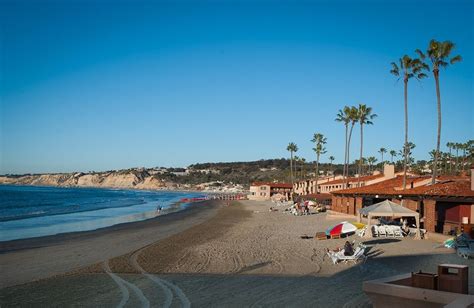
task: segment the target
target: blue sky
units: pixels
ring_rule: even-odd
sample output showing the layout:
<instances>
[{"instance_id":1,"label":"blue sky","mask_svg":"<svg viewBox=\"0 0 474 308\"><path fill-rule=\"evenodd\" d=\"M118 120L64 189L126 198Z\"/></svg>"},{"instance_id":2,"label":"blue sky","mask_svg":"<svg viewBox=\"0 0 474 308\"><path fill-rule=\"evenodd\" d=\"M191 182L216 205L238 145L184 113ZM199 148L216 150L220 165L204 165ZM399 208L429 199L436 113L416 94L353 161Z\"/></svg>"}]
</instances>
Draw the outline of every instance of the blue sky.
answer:
<instances>
[{"instance_id":1,"label":"blue sky","mask_svg":"<svg viewBox=\"0 0 474 308\"><path fill-rule=\"evenodd\" d=\"M320 132L328 138L328 154L322 157L323 162L332 154L338 163L343 161L344 127L334 121L337 111L345 105L368 104L379 115L374 124L365 129L364 155L378 157L378 148L400 149L403 141L403 84L389 74L391 62L417 48L424 49L431 38L452 40L465 60L441 72L441 89L443 109L442 145L449 141L463 142L474 137L473 122L474 76L473 1L357 1L253 2L221 1L209 2L187 1L172 2L52 1L4 1L0 1L1 108L1 173L52 172L119 169L137 166L183 166L197 162L240 161L287 157L286 145L293 140L300 148L298 155L314 161L311 141L313 133ZM417 159L426 159L436 140L436 102L434 79L430 78L409 84L410 140L417 145L414 154ZM354 132L351 158L357 158L359 149L359 129Z\"/></svg>"}]
</instances>

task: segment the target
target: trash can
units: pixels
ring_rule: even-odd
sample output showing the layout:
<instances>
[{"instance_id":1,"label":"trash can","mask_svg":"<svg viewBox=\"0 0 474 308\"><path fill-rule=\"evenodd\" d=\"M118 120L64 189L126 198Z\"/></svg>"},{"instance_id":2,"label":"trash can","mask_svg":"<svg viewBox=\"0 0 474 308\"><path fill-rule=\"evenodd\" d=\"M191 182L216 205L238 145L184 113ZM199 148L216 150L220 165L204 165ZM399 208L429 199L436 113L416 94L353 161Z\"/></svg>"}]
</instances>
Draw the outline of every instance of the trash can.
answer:
<instances>
[{"instance_id":1,"label":"trash can","mask_svg":"<svg viewBox=\"0 0 474 308\"><path fill-rule=\"evenodd\" d=\"M457 293L468 294L468 266L464 265L448 264L439 264L438 267L438 290L441 291L452 292Z\"/></svg>"}]
</instances>

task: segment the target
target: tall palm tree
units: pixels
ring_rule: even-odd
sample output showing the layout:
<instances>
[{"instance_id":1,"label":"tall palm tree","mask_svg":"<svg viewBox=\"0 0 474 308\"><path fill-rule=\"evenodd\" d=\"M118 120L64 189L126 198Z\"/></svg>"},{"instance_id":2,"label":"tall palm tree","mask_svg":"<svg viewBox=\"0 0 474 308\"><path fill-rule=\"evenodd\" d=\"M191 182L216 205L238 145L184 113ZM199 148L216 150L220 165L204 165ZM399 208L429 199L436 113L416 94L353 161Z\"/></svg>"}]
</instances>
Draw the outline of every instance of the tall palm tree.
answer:
<instances>
[{"instance_id":1,"label":"tall palm tree","mask_svg":"<svg viewBox=\"0 0 474 308\"><path fill-rule=\"evenodd\" d=\"M395 157L397 156L397 152L394 150L390 150L389 154L391 155L391 161L393 164L394 160L394 156Z\"/></svg>"},{"instance_id":2,"label":"tall palm tree","mask_svg":"<svg viewBox=\"0 0 474 308\"><path fill-rule=\"evenodd\" d=\"M358 187L360 187L360 177L362 170L363 147L363 129L364 125L371 125L373 124L372 120L378 115L372 113L372 108L368 107L364 104L359 104L357 116L360 127L360 156L358 172Z\"/></svg>"},{"instance_id":3,"label":"tall palm tree","mask_svg":"<svg viewBox=\"0 0 474 308\"><path fill-rule=\"evenodd\" d=\"M293 153L294 153L298 151L298 148L296 144L292 142L290 142L287 147L287 151L291 152L290 153L290 174L292 186L294 184L293 173L293 158L294 160Z\"/></svg>"},{"instance_id":4,"label":"tall palm tree","mask_svg":"<svg viewBox=\"0 0 474 308\"><path fill-rule=\"evenodd\" d=\"M298 181L298 171L297 173L298 167L298 163L300 163L300 157L296 155L295 155L293 159L294 161L294 173L295 181Z\"/></svg>"},{"instance_id":5,"label":"tall palm tree","mask_svg":"<svg viewBox=\"0 0 474 308\"><path fill-rule=\"evenodd\" d=\"M316 154L317 159L316 160L316 193L319 193L318 187L319 187L318 183L319 177L319 163L320 155L325 154L327 149L323 146L327 143L327 138L325 138L323 134L317 133L315 133L312 140L311 141L315 143L315 148L313 148Z\"/></svg>"},{"instance_id":6,"label":"tall palm tree","mask_svg":"<svg viewBox=\"0 0 474 308\"><path fill-rule=\"evenodd\" d=\"M388 152L387 151L386 148L382 147L381 147L378 152L379 153L381 154L381 161L383 164L384 160L384 153Z\"/></svg>"},{"instance_id":7,"label":"tall palm tree","mask_svg":"<svg viewBox=\"0 0 474 308\"><path fill-rule=\"evenodd\" d=\"M449 64L453 64L462 60L461 56L457 55L453 57L450 57L451 52L455 46L453 42L447 41L442 42L432 39L429 43L426 53L426 56L420 49L415 50L423 61L427 57L431 63L433 75L435 79L437 102L438 123L435 161L434 165L437 166L438 158L440 150L441 132L441 99L439 83L439 68L442 67L446 68ZM432 184L434 184L436 179L437 173L437 168L434 168L432 175Z\"/></svg>"},{"instance_id":8,"label":"tall palm tree","mask_svg":"<svg viewBox=\"0 0 474 308\"><path fill-rule=\"evenodd\" d=\"M405 125L405 137L404 144L408 144L408 81L412 78L419 80L428 76L422 70L427 69L427 65L418 59L413 59L407 55L405 55L399 59L399 66L394 62L391 63L392 67L390 73L399 78L397 79L403 78L404 84L404 103ZM406 175L407 169L408 157L407 153L404 153L404 163L403 170L404 168L403 183L402 188L404 189L406 188Z\"/></svg>"},{"instance_id":9,"label":"tall palm tree","mask_svg":"<svg viewBox=\"0 0 474 308\"><path fill-rule=\"evenodd\" d=\"M351 122L350 115L350 107L346 106L342 109L344 110L339 110L337 115L335 121L343 123L345 127L345 142L344 157L343 174L343 178L345 179L347 164L347 157L348 139L348 135L349 123Z\"/></svg>"},{"instance_id":10,"label":"tall palm tree","mask_svg":"<svg viewBox=\"0 0 474 308\"><path fill-rule=\"evenodd\" d=\"M351 106L348 110L347 116L349 117L351 125L350 128L348 137L347 148L347 159L346 176L344 186L347 187L348 185L349 170L350 154L350 148L351 138L354 126L358 122L359 118L359 115L357 107L353 106Z\"/></svg>"}]
</instances>

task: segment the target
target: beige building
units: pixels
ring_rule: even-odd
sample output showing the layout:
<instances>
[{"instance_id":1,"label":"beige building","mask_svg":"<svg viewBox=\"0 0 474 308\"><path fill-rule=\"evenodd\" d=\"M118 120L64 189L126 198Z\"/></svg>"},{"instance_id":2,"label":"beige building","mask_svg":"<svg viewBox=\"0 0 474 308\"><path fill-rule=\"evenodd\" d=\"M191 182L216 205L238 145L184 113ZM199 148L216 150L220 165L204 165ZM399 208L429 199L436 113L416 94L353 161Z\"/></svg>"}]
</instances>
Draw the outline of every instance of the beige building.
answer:
<instances>
[{"instance_id":1,"label":"beige building","mask_svg":"<svg viewBox=\"0 0 474 308\"><path fill-rule=\"evenodd\" d=\"M279 199L289 200L291 196L292 186L291 184L283 183L258 182L253 182L250 187L250 193L248 196L248 200L262 201L274 199Z\"/></svg>"},{"instance_id":2,"label":"beige building","mask_svg":"<svg viewBox=\"0 0 474 308\"><path fill-rule=\"evenodd\" d=\"M345 181L342 176L332 177L323 177L318 180L318 189L319 193L329 193L346 188L358 187L360 181L360 187L373 184L393 178L402 173L395 173L394 165L385 164L383 173L376 171L371 175L358 177L351 177L347 179L347 185L344 185ZM302 196L316 193L316 179L311 179L302 181L296 182L293 187L295 193Z\"/></svg>"}]
</instances>

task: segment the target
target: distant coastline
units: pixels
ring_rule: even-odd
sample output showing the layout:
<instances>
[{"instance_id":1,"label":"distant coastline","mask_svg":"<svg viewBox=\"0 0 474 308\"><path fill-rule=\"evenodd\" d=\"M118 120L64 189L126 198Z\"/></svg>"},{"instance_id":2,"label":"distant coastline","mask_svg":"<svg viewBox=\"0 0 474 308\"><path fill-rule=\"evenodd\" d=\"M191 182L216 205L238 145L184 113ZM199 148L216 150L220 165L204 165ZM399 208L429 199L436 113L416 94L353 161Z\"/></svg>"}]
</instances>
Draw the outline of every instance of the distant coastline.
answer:
<instances>
[{"instance_id":1,"label":"distant coastline","mask_svg":"<svg viewBox=\"0 0 474 308\"><path fill-rule=\"evenodd\" d=\"M222 181L213 180L203 183L180 183L177 181L170 180L169 175L174 173L160 169L133 168L129 169L99 172L91 172L85 173L81 172L63 173L30 174L18 175L0 175L0 185L16 185L33 186L75 188L93 188L116 189L130 189L134 190L190 192L213 193L242 193L243 189L242 185L236 184L226 184ZM198 171L197 174L202 174Z\"/></svg>"}]
</instances>

